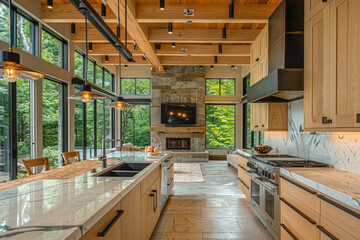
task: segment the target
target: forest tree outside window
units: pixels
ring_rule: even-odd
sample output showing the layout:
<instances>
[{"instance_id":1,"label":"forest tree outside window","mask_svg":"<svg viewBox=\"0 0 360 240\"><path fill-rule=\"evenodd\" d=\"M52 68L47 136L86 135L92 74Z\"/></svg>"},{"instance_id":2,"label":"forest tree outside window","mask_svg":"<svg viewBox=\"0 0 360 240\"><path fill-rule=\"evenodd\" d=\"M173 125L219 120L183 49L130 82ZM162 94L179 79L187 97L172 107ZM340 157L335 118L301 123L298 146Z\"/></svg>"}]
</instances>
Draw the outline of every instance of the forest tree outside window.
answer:
<instances>
[{"instance_id":1,"label":"forest tree outside window","mask_svg":"<svg viewBox=\"0 0 360 240\"><path fill-rule=\"evenodd\" d=\"M216 78L212 79L206 79L206 95L217 96L234 96L236 92L236 80L234 79L222 78L220 79Z\"/></svg>"}]
</instances>

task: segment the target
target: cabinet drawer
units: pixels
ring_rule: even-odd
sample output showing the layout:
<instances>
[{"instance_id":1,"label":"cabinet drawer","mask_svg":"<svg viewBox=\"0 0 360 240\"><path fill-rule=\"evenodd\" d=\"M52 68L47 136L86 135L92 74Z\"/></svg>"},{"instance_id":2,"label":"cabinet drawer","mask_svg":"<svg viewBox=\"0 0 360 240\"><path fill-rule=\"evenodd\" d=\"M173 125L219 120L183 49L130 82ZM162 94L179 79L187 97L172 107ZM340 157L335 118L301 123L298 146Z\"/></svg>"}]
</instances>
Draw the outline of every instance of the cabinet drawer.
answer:
<instances>
[{"instance_id":1,"label":"cabinet drawer","mask_svg":"<svg viewBox=\"0 0 360 240\"><path fill-rule=\"evenodd\" d=\"M247 199L249 199L249 190L248 186L246 186L242 180L238 179L238 185L239 189L243 192Z\"/></svg>"},{"instance_id":2,"label":"cabinet drawer","mask_svg":"<svg viewBox=\"0 0 360 240\"><path fill-rule=\"evenodd\" d=\"M174 164L173 160L170 162L169 162L167 170L167 182L171 181L169 180L173 178L174 178Z\"/></svg>"},{"instance_id":3,"label":"cabinet drawer","mask_svg":"<svg viewBox=\"0 0 360 240\"><path fill-rule=\"evenodd\" d=\"M323 222L329 224L330 222L337 226L339 229L343 229L346 232L355 237L355 236L359 238L360 234L360 214L354 210L339 204L334 201L323 196L319 196L321 199L321 216ZM325 224L324 224L327 229L332 230Z\"/></svg>"},{"instance_id":4,"label":"cabinet drawer","mask_svg":"<svg viewBox=\"0 0 360 240\"><path fill-rule=\"evenodd\" d=\"M321 237L322 240L344 239L351 240L356 240L356 238L352 236L348 233L331 222L325 218L323 217L321 217L320 224L318 227L320 231Z\"/></svg>"},{"instance_id":5,"label":"cabinet drawer","mask_svg":"<svg viewBox=\"0 0 360 240\"><path fill-rule=\"evenodd\" d=\"M141 181L141 186L140 184L141 190L141 195L142 197L154 182L158 178L160 177L160 166L157 166L145 179Z\"/></svg>"},{"instance_id":6,"label":"cabinet drawer","mask_svg":"<svg viewBox=\"0 0 360 240\"><path fill-rule=\"evenodd\" d=\"M285 199L281 198L280 204L280 208L281 216L280 222L288 228L291 233L299 239L313 240L317 240L320 238L320 234L315 222L311 220L300 211L286 201Z\"/></svg>"},{"instance_id":7,"label":"cabinet drawer","mask_svg":"<svg viewBox=\"0 0 360 240\"><path fill-rule=\"evenodd\" d=\"M280 239L283 240L297 240L298 238L283 224L281 224L280 229Z\"/></svg>"},{"instance_id":8,"label":"cabinet drawer","mask_svg":"<svg viewBox=\"0 0 360 240\"><path fill-rule=\"evenodd\" d=\"M284 197L282 195L288 193L287 195L291 196L291 198L287 199L285 196L284 198L286 199L290 202L297 205L303 211L307 211L306 208L310 208L311 209L317 213L320 213L320 202L318 198L317 199L316 191L313 190L305 186L304 186L293 180L281 175L280 178L280 197Z\"/></svg>"},{"instance_id":9,"label":"cabinet drawer","mask_svg":"<svg viewBox=\"0 0 360 240\"><path fill-rule=\"evenodd\" d=\"M174 187L174 178L172 178L168 181L167 186L167 195L168 197L171 193Z\"/></svg>"}]
</instances>

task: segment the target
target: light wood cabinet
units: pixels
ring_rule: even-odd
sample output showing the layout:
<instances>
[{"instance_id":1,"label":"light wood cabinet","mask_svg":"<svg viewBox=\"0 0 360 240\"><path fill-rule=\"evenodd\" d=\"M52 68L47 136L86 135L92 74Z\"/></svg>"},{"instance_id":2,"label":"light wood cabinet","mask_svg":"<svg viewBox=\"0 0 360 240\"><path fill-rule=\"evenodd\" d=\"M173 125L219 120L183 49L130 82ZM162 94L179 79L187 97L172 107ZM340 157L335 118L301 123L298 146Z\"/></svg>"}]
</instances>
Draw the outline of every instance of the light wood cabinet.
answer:
<instances>
[{"instance_id":1,"label":"light wood cabinet","mask_svg":"<svg viewBox=\"0 0 360 240\"><path fill-rule=\"evenodd\" d=\"M122 223L121 232L121 237L125 240L125 239L140 240L140 184L138 184L135 188L128 193L126 195L121 201L122 205L123 210L124 208L124 213L121 219Z\"/></svg>"},{"instance_id":2,"label":"light wood cabinet","mask_svg":"<svg viewBox=\"0 0 360 240\"><path fill-rule=\"evenodd\" d=\"M249 177L247 173L245 172L249 169L247 165L248 160L245 158L241 156L239 156L238 163L238 186L242 192L243 192L247 199L249 199Z\"/></svg>"},{"instance_id":3,"label":"light wood cabinet","mask_svg":"<svg viewBox=\"0 0 360 240\"><path fill-rule=\"evenodd\" d=\"M304 5L305 10L304 12L305 22L309 21L310 19L326 6L328 5L331 0L305 0Z\"/></svg>"},{"instance_id":4,"label":"light wood cabinet","mask_svg":"<svg viewBox=\"0 0 360 240\"><path fill-rule=\"evenodd\" d=\"M360 22L360 1L354 0L333 0L316 13L305 25L305 80L304 103L305 125L305 130L348 131L359 131L360 123L360 68L358 67L360 63L360 32L359 28Z\"/></svg>"},{"instance_id":5,"label":"light wood cabinet","mask_svg":"<svg viewBox=\"0 0 360 240\"><path fill-rule=\"evenodd\" d=\"M95 239L112 240L121 240L122 238L122 223L121 218L125 211L121 209L121 201L120 201L109 211L92 227L81 237L81 240L91 240Z\"/></svg>"}]
</instances>

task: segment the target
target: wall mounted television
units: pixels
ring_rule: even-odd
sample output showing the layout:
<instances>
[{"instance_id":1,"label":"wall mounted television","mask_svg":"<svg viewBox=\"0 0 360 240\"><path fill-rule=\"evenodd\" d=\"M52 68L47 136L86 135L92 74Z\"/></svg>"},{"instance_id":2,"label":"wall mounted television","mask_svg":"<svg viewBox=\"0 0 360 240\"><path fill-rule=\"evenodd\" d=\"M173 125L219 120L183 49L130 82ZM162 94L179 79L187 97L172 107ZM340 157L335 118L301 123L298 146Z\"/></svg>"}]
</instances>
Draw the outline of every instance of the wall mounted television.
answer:
<instances>
[{"instance_id":1,"label":"wall mounted television","mask_svg":"<svg viewBox=\"0 0 360 240\"><path fill-rule=\"evenodd\" d=\"M166 104L161 104L161 123L166 125L169 126L175 126L192 125L196 124L196 104L168 103Z\"/></svg>"}]
</instances>

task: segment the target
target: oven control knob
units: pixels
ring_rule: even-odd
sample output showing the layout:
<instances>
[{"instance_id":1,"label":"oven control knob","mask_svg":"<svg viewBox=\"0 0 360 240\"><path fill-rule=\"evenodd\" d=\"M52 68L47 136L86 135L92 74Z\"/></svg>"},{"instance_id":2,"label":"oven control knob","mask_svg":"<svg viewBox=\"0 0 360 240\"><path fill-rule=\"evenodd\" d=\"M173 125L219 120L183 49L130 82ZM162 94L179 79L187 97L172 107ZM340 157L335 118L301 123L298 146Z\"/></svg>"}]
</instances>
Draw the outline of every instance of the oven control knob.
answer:
<instances>
[{"instance_id":1,"label":"oven control knob","mask_svg":"<svg viewBox=\"0 0 360 240\"><path fill-rule=\"evenodd\" d=\"M271 173L268 171L267 170L265 176L270 179L271 177Z\"/></svg>"},{"instance_id":2,"label":"oven control knob","mask_svg":"<svg viewBox=\"0 0 360 240\"><path fill-rule=\"evenodd\" d=\"M249 162L247 162L246 166L247 164L247 167L250 167L251 163Z\"/></svg>"},{"instance_id":3,"label":"oven control knob","mask_svg":"<svg viewBox=\"0 0 360 240\"><path fill-rule=\"evenodd\" d=\"M274 179L272 173L269 172L269 176L267 177L271 180L272 179Z\"/></svg>"}]
</instances>

